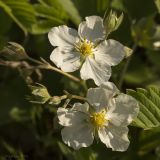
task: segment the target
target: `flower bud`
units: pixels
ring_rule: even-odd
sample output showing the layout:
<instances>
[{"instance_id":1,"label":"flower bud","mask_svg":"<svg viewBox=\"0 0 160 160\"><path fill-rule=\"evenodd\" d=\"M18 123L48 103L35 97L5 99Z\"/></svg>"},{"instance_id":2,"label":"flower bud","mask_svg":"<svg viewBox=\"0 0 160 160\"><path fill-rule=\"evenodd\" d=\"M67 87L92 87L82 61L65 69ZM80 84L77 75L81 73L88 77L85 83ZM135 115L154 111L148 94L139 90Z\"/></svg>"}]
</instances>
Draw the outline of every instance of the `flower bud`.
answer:
<instances>
[{"instance_id":1,"label":"flower bud","mask_svg":"<svg viewBox=\"0 0 160 160\"><path fill-rule=\"evenodd\" d=\"M104 26L106 29L106 33L107 35L114 31L118 29L118 28L122 22L124 16L122 12L121 15L118 17L116 12L111 10L107 16L107 11L105 14L103 22Z\"/></svg>"},{"instance_id":2,"label":"flower bud","mask_svg":"<svg viewBox=\"0 0 160 160\"><path fill-rule=\"evenodd\" d=\"M8 42L8 45L4 47L2 51L0 52L0 56L2 56L8 60L18 61L19 60L26 59L28 57L26 53L24 48L20 44L13 42Z\"/></svg>"},{"instance_id":3,"label":"flower bud","mask_svg":"<svg viewBox=\"0 0 160 160\"><path fill-rule=\"evenodd\" d=\"M29 85L30 90L31 88L32 96L29 97L30 102L35 103L43 104L47 102L51 97L49 93L48 92L47 88L44 86L40 84L36 84L38 85L36 86Z\"/></svg>"}]
</instances>

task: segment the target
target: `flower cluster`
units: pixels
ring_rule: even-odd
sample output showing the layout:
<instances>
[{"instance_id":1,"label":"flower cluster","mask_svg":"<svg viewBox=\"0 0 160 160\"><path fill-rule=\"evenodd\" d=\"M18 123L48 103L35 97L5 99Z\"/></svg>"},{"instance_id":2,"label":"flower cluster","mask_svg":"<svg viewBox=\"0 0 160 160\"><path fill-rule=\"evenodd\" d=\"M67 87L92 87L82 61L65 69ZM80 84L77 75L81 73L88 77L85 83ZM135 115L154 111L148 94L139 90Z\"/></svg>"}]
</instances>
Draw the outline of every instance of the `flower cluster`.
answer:
<instances>
[{"instance_id":1,"label":"flower cluster","mask_svg":"<svg viewBox=\"0 0 160 160\"><path fill-rule=\"evenodd\" d=\"M93 142L93 140L99 138L108 148L112 148L113 151L124 151L129 147L128 130L128 126L137 115L139 110L137 101L131 96L121 93L113 83L108 81L111 75L111 67L116 65L126 56L126 47L120 43L112 39L106 40L107 31L103 23L103 18L96 16L86 17L86 20L79 24L78 32L74 29L68 27L64 25L57 27L53 27L49 33L48 36L50 42L55 48L50 56L51 61L64 72L72 72L80 69L80 75L83 80L92 79L98 87L88 89L86 100L85 104L76 103L70 108L59 107L57 111L59 122L64 127L61 132L63 141L69 146L75 149L77 149L90 146Z\"/></svg>"}]
</instances>

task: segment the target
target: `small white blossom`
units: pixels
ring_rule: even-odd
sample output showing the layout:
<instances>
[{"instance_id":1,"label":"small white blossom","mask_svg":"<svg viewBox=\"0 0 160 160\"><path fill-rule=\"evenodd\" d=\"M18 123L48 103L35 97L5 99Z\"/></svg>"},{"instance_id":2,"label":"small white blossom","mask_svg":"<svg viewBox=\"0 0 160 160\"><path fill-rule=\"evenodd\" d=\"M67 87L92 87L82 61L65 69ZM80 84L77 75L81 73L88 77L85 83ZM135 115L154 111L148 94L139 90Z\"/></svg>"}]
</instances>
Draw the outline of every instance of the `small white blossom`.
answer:
<instances>
[{"instance_id":1,"label":"small white blossom","mask_svg":"<svg viewBox=\"0 0 160 160\"><path fill-rule=\"evenodd\" d=\"M160 48L160 41L157 41L153 43L153 46L156 48Z\"/></svg>"},{"instance_id":2,"label":"small white blossom","mask_svg":"<svg viewBox=\"0 0 160 160\"><path fill-rule=\"evenodd\" d=\"M69 146L75 149L78 149L82 147L88 147L93 143L94 137L99 138L108 148L112 148L113 151L126 151L129 145L128 132L127 124L128 126L137 115L139 110L137 101L132 97L128 95L120 93L114 84L110 82L105 82L98 88L93 88L89 89L87 94L87 98L88 104L87 102L83 104L79 103L75 103L73 107L69 109L60 107L57 112L58 116L59 122L64 127L61 132L63 141Z\"/></svg>"},{"instance_id":3,"label":"small white blossom","mask_svg":"<svg viewBox=\"0 0 160 160\"><path fill-rule=\"evenodd\" d=\"M89 79L93 79L98 86L109 79L111 75L111 66L117 65L124 57L126 51L123 45L116 41L111 39L105 41L106 31L103 25L103 19L98 16L89 16L91 17L86 17L86 21L84 21L79 25L78 32L74 29L68 27L64 25L57 27L52 28L48 35L49 40L52 45L56 47L50 56L51 61L53 61L56 66L60 68L65 72L72 72L77 70L80 68L80 72L81 78L85 80Z\"/></svg>"}]
</instances>

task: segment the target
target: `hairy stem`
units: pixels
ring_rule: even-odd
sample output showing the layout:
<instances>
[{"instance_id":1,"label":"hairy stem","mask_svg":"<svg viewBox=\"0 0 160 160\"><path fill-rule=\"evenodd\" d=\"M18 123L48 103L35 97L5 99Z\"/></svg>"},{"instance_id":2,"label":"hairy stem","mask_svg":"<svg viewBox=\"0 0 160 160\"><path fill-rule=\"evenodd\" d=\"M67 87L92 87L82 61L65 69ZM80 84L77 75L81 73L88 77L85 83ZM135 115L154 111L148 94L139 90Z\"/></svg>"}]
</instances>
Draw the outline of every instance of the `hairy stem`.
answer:
<instances>
[{"instance_id":1,"label":"hairy stem","mask_svg":"<svg viewBox=\"0 0 160 160\"><path fill-rule=\"evenodd\" d=\"M28 61L29 60L40 65L39 67L38 65L38 68L43 69L47 69L52 70L61 74L73 80L73 81L80 82L81 84L81 80L78 78L68 73L64 72L61 70L51 65L47 62L37 60L30 57L28 57Z\"/></svg>"},{"instance_id":2,"label":"hairy stem","mask_svg":"<svg viewBox=\"0 0 160 160\"><path fill-rule=\"evenodd\" d=\"M64 92L67 96L69 99L76 99L84 101L86 101L88 100L84 97L77 95L73 95L68 92L64 90Z\"/></svg>"},{"instance_id":3,"label":"hairy stem","mask_svg":"<svg viewBox=\"0 0 160 160\"><path fill-rule=\"evenodd\" d=\"M72 98L75 99L82 100L83 101L87 101L86 98L76 95L72 95Z\"/></svg>"},{"instance_id":4,"label":"hairy stem","mask_svg":"<svg viewBox=\"0 0 160 160\"><path fill-rule=\"evenodd\" d=\"M40 65L44 64L40 61L35 59L28 56L27 55L27 59L31 61Z\"/></svg>"},{"instance_id":5,"label":"hairy stem","mask_svg":"<svg viewBox=\"0 0 160 160\"><path fill-rule=\"evenodd\" d=\"M59 73L73 80L73 81L80 82L82 81L78 78L68 73L64 72L61 70L53 66L49 65L45 68L48 69L49 69Z\"/></svg>"}]
</instances>

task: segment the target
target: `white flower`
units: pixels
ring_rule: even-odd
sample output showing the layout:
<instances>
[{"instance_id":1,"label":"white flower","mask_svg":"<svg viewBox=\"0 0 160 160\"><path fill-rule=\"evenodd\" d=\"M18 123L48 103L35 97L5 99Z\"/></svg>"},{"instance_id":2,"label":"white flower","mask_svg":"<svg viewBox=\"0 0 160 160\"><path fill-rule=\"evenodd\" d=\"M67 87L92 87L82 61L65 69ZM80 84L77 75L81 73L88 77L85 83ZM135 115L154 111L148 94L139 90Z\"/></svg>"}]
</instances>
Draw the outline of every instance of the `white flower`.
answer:
<instances>
[{"instance_id":1,"label":"white flower","mask_svg":"<svg viewBox=\"0 0 160 160\"><path fill-rule=\"evenodd\" d=\"M57 67L61 68L65 72L72 72L77 70L81 68L80 72L81 78L85 80L89 79L93 79L98 86L109 79L111 75L111 66L117 65L120 61L124 58L126 50L125 50L123 45L116 41L111 39L105 41L106 32L104 27L102 18L97 16L89 16L91 17L86 17L86 21L84 21L79 25L78 32L74 29L68 27L64 25L57 27L52 28L48 35L49 40L52 45L56 47L50 56L51 61L53 61Z\"/></svg>"},{"instance_id":2,"label":"white flower","mask_svg":"<svg viewBox=\"0 0 160 160\"><path fill-rule=\"evenodd\" d=\"M107 82L103 84L98 88L92 88L88 90L87 96L88 104L87 102L83 104L77 103L74 104L73 108L68 109L60 107L57 112L58 116L59 122L64 127L61 132L63 141L69 146L75 149L78 149L82 147L87 147L93 143L94 137L99 138L108 148L112 148L113 151L126 151L129 145L128 132L127 124L128 126L137 115L139 110L138 104L136 100L130 96L125 94L120 93L114 84L110 82Z\"/></svg>"},{"instance_id":3,"label":"white flower","mask_svg":"<svg viewBox=\"0 0 160 160\"><path fill-rule=\"evenodd\" d=\"M160 48L160 41L155 41L153 44L154 47L156 48Z\"/></svg>"}]
</instances>

